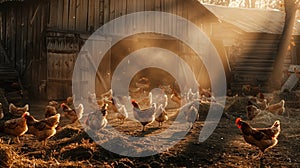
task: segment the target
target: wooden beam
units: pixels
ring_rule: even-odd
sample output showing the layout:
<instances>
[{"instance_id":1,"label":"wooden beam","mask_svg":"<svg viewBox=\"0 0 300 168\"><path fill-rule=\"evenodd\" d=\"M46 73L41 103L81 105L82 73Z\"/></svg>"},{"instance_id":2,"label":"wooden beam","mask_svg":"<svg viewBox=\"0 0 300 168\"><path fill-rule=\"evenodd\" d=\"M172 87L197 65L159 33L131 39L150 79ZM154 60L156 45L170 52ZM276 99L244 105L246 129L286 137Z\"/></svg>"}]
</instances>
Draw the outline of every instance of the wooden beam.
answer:
<instances>
[{"instance_id":1,"label":"wooden beam","mask_svg":"<svg viewBox=\"0 0 300 168\"><path fill-rule=\"evenodd\" d=\"M8 55L7 55L5 50L1 42L0 43L0 54L3 55L4 55L5 59L9 61L8 63L11 65L11 59L9 59Z\"/></svg>"},{"instance_id":2,"label":"wooden beam","mask_svg":"<svg viewBox=\"0 0 300 168\"><path fill-rule=\"evenodd\" d=\"M40 3L35 10L34 14L30 21L30 25L32 26L35 19L38 11L40 7Z\"/></svg>"},{"instance_id":3,"label":"wooden beam","mask_svg":"<svg viewBox=\"0 0 300 168\"><path fill-rule=\"evenodd\" d=\"M101 82L102 83L105 90L108 90L108 88L104 79L98 70L98 68L97 67L91 59L90 55L89 54L85 55L87 56L87 59L92 66L95 71L96 71L96 75L97 77Z\"/></svg>"}]
</instances>

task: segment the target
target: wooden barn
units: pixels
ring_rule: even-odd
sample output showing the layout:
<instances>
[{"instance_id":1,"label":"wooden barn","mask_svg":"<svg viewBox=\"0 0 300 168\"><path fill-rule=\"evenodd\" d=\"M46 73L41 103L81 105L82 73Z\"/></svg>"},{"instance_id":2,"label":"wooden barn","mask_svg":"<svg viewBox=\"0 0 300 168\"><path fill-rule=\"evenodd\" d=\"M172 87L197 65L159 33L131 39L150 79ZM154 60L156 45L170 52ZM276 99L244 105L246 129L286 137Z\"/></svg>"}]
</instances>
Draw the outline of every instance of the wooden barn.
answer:
<instances>
[{"instance_id":1,"label":"wooden barn","mask_svg":"<svg viewBox=\"0 0 300 168\"><path fill-rule=\"evenodd\" d=\"M272 70L273 59L281 32L284 14L280 12L225 8L211 5L204 5L196 0L81 0L22 0L16 1L0 0L0 42L1 56L0 63L4 73L8 71L13 72L22 83L24 88L28 89L33 97L47 99L63 99L72 94L72 76L74 65L81 47L92 33L107 22L124 15L140 11L160 11L172 13L187 19L195 24L208 35L215 46L221 57L230 86L237 88L244 84L261 84L266 85L265 80ZM202 62L194 57L195 53L179 40L172 37L158 34L145 35L139 34L125 39L114 45L106 55L100 66L93 65L92 60L83 61L82 69L89 67L96 68L100 73L95 76L97 85L96 92L100 93L110 89L111 74L118 63L127 55L141 48L152 47L160 47L172 51L194 66L192 68L197 77L198 82L204 87L210 87L210 82L205 68L201 68ZM189 36L189 32L181 32L177 28L177 20L170 20L169 24L173 26L175 32L184 33ZM109 34L110 38L117 38L121 34ZM124 33L133 26L125 24ZM258 18L267 19L258 25ZM289 57L287 64L293 63L293 60ZM272 18L276 18L277 22Z\"/></svg>"},{"instance_id":2,"label":"wooden barn","mask_svg":"<svg viewBox=\"0 0 300 168\"><path fill-rule=\"evenodd\" d=\"M263 91L269 90L270 85L268 82L270 75L273 70L273 63L277 52L284 23L285 15L282 11L248 8L233 8L211 5L203 5L218 18L219 22L212 25L211 38L222 39L230 64L231 76L228 86L234 90L240 90L243 85L247 85L260 86ZM300 53L296 46L292 46L290 52L286 54L284 65L284 70L287 70L291 64L298 64L300 59ZM297 40L299 35L297 26L296 24L293 36ZM285 81L287 76L283 77ZM282 75L286 75L284 72Z\"/></svg>"},{"instance_id":3,"label":"wooden barn","mask_svg":"<svg viewBox=\"0 0 300 168\"><path fill-rule=\"evenodd\" d=\"M179 0L157 0L153 1L143 0L53 0L44 0L40 1L30 0L23 1L1 1L1 43L8 59L1 59L3 64L9 63L10 67L18 72L22 80L24 87L29 88L30 93L37 97L51 99L62 99L72 94L71 89L72 70L78 54L86 39L98 28L104 24L120 16L139 11L158 11L169 12L183 17L193 22L204 31L210 31L209 22L216 22L216 18L200 3L194 0L189 1ZM194 62L190 56L194 53L178 40L170 37L154 34L147 36L139 35L129 38L123 40L111 49L103 64L100 68L101 74L96 77L101 84L96 88L102 92L109 89L111 76L110 73L120 60L127 54L140 48L152 46L158 46L173 51L190 62ZM176 19L168 23L174 27L174 31L181 31L176 29ZM205 78L205 68L203 68L203 75L198 75L201 79ZM89 60L85 60L87 64L82 66L93 66ZM209 80L202 80L204 85L209 86ZM110 34L111 37L119 36L119 34ZM184 33L188 34L188 32L179 32Z\"/></svg>"}]
</instances>

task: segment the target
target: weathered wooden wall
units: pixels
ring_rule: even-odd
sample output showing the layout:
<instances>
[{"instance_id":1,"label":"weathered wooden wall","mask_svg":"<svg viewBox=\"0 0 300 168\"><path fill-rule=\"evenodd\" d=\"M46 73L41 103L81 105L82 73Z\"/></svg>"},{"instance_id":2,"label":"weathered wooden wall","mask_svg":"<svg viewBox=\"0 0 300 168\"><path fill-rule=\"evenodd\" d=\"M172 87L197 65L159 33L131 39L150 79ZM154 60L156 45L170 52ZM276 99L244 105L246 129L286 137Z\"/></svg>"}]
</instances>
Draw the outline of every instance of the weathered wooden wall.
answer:
<instances>
[{"instance_id":1,"label":"weathered wooden wall","mask_svg":"<svg viewBox=\"0 0 300 168\"><path fill-rule=\"evenodd\" d=\"M193 22L199 26L205 22L211 21L216 19L210 12L197 1L195 0L185 1L187 0L50 0L50 11L56 11L54 12L50 12L50 17L49 28L56 30L68 30L80 32L92 32L101 26L109 21L124 15L135 12L142 11L158 11L169 12L183 17ZM123 28L119 29L125 33L129 30L134 28L134 24L138 23L125 23ZM177 31L177 20L166 20L170 26L174 27L174 32ZM161 25L147 25L150 26L163 26ZM112 27L116 30L120 28L117 27Z\"/></svg>"},{"instance_id":2,"label":"weathered wooden wall","mask_svg":"<svg viewBox=\"0 0 300 168\"><path fill-rule=\"evenodd\" d=\"M47 36L48 70L47 90L49 99L53 98L58 99L62 98L71 94L70 80L70 76L65 76L61 74L70 74L68 69L64 68L66 61L69 56L62 50L57 48L64 48L72 43L69 42L59 42L67 35L73 35L83 40L78 42L77 46L81 47L83 41L93 32L106 23L118 17L135 12L152 10L157 11L169 12L186 18L195 23L205 31L210 30L203 24L216 19L197 1L193 0L189 1L179 0L50 0L50 11L56 12L50 12L48 28L48 32L57 32L51 37ZM157 44L162 43L160 47L168 49L172 46L176 48L176 53L181 56L187 58L194 54L185 47L180 46L178 40L174 43L168 43L170 39L162 36L158 37L146 37L144 36L139 39L145 39L149 38L148 42L142 41L137 41L138 45L129 42L133 40L126 40L121 47L114 47L108 54L103 61L98 70L100 72L96 77L91 76L89 81L92 81L96 78L97 87L95 92L99 93L104 92L110 88L111 74L115 68L114 64L118 64L124 54L132 52L143 47L151 46L151 42ZM135 25L138 24L138 19L132 22L124 21L123 26L115 25L109 29L114 31L110 35L112 39L117 36L126 34L130 31L134 31ZM171 28L172 33L182 34L187 37L193 36L190 32L184 32L178 25L178 20L165 20ZM98 65L93 65L88 59L88 55L81 60L82 69L86 69L86 72L82 72L85 77L89 75L90 68L98 68ZM152 24L147 26L159 27L163 27L163 24L158 25ZM78 54L78 49L71 49L74 55ZM60 74L52 73L57 71L57 68L64 72ZM208 86L210 80L201 80ZM83 93L91 92L93 90L82 90ZM56 74L54 83L52 74ZM203 79L203 75L198 75L198 77ZM87 85L88 81L81 81ZM48 46L57 46L52 49ZM54 62L57 64L49 64L49 62ZM76 59L73 55L73 61ZM195 70L197 74L200 71ZM71 45L76 45L76 41L75 43Z\"/></svg>"},{"instance_id":3,"label":"weathered wooden wall","mask_svg":"<svg viewBox=\"0 0 300 168\"><path fill-rule=\"evenodd\" d=\"M153 10L173 13L191 21L208 34L217 45L221 46L219 52L224 52L225 58L227 53L221 48L233 42L227 39L237 34L242 35L243 31L237 32L235 27L226 27L226 29L234 29L233 34L223 33L223 28L216 29L211 23L218 24L218 19L196 0L86 0L26 0L23 2L14 2L1 4L0 11L0 36L1 42L5 48L10 60L0 57L0 63L4 63L11 62L12 66L20 72L25 82L29 87L31 92L35 95L50 99L62 99L71 94L71 80L73 67L78 54L81 47L88 36L104 24L118 17L135 12ZM271 60L258 61L261 57L257 58L256 62L260 62L259 65L255 63L255 54L249 52L243 55L247 57L235 67L237 74L233 80L239 83L239 75L250 70L244 67L263 66L262 62L268 62L268 66L272 65ZM257 45L251 48L254 51L259 51L261 56L265 58L273 54L276 47L276 42L271 44L269 38L261 39L259 44L254 40L245 38L246 43L252 43ZM107 66L102 66L103 72L96 77L99 82L109 87L110 72L106 72L105 69L113 70L113 63L117 60L119 48L114 51L109 52L106 60L104 61ZM114 30L111 37L126 34L134 28L137 22L125 22L122 27L116 25L110 28ZM181 46L179 41L173 43L179 55L185 58L189 58L193 53L186 47ZM182 31L178 26L178 20L165 20L172 28L172 33L179 33L183 34L187 37L194 36L191 33ZM159 41L167 44L169 38L159 37L155 37L154 41ZM84 67L91 66L90 60L86 59L82 61ZM287 57L285 64L293 62L292 57ZM126 46L122 46L124 50L135 51ZM246 74L244 83L249 82L250 79ZM158 27L164 25L153 25L147 25L148 26ZM101 92L108 87L102 87ZM199 69L192 69L198 73ZM163 48L169 49L168 45ZM227 47L227 51L232 50ZM265 53L265 48L269 48ZM269 72L265 72L263 76ZM209 81L205 83L209 85Z\"/></svg>"},{"instance_id":4,"label":"weathered wooden wall","mask_svg":"<svg viewBox=\"0 0 300 168\"><path fill-rule=\"evenodd\" d=\"M0 64L9 64L18 71L23 80L25 86L29 87L33 94L31 95L39 95L39 88L41 81L46 79L46 60L47 56L44 49L45 41L44 36L45 32L48 22L49 10L49 6L48 1L41 0L41 1L28 0L24 2L10 2L1 4L0 11L1 15L0 30L0 36L1 42L7 53L9 60L7 60L1 57Z\"/></svg>"}]
</instances>

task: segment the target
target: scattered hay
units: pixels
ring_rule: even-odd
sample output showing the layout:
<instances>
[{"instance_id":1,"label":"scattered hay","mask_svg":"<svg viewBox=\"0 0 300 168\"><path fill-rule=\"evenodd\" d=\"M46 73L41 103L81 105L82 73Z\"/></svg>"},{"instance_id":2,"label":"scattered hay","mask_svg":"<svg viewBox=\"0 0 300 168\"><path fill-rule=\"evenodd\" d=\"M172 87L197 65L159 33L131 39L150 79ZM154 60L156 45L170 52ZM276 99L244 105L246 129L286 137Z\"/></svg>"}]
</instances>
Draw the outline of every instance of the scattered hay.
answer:
<instances>
[{"instance_id":1,"label":"scattered hay","mask_svg":"<svg viewBox=\"0 0 300 168\"><path fill-rule=\"evenodd\" d=\"M136 166L130 159L126 158L121 158L120 160L116 161L115 160L112 164L111 163L112 167L127 168L136 167Z\"/></svg>"},{"instance_id":2,"label":"scattered hay","mask_svg":"<svg viewBox=\"0 0 300 168\"><path fill-rule=\"evenodd\" d=\"M10 167L14 168L25 167L47 167L54 166L58 167L58 163L57 165L56 162L46 161L38 159L29 159L24 155L19 155L12 146L5 144L0 144L0 167Z\"/></svg>"},{"instance_id":3,"label":"scattered hay","mask_svg":"<svg viewBox=\"0 0 300 168\"><path fill-rule=\"evenodd\" d=\"M13 160L18 157L16 153L13 150L11 146L4 144L0 144L0 165L4 165L2 166L7 167L12 164Z\"/></svg>"},{"instance_id":4,"label":"scattered hay","mask_svg":"<svg viewBox=\"0 0 300 168\"><path fill-rule=\"evenodd\" d=\"M93 159L93 154L96 150L96 144L94 143L90 143L89 140L86 140L82 139L81 144L75 143L69 145L62 148L60 152L61 159L68 159L73 161L77 161L90 160L92 157Z\"/></svg>"},{"instance_id":5,"label":"scattered hay","mask_svg":"<svg viewBox=\"0 0 300 168\"><path fill-rule=\"evenodd\" d=\"M240 97L237 96L233 97L229 97L226 99L225 110L225 111L229 113L238 112L245 112L245 108L248 104L248 102L249 98L247 97Z\"/></svg>"},{"instance_id":6,"label":"scattered hay","mask_svg":"<svg viewBox=\"0 0 300 168\"><path fill-rule=\"evenodd\" d=\"M70 138L74 136L79 134L82 131L78 128L70 127L64 127L64 128L57 132L53 137L55 140L66 138Z\"/></svg>"},{"instance_id":7,"label":"scattered hay","mask_svg":"<svg viewBox=\"0 0 300 168\"><path fill-rule=\"evenodd\" d=\"M206 118L211 107L211 111L212 110L216 109L214 110L224 109L224 106L218 103L210 102L201 102L199 106L199 120L204 121Z\"/></svg>"}]
</instances>

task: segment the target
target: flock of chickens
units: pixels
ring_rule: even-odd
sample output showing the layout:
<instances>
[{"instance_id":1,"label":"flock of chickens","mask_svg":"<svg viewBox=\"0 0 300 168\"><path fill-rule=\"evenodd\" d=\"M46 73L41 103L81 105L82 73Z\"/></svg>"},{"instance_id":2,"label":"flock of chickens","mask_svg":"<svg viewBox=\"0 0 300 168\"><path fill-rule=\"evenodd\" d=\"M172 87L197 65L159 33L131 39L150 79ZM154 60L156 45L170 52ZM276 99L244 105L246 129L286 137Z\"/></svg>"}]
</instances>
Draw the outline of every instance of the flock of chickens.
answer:
<instances>
[{"instance_id":1,"label":"flock of chickens","mask_svg":"<svg viewBox=\"0 0 300 168\"><path fill-rule=\"evenodd\" d=\"M105 128L108 122L107 115L113 112L122 125L128 118L138 121L142 126L142 131L146 131L146 126L157 120L159 127L169 119L166 109L169 99L176 103L180 106L179 110L182 110L186 120L189 124L189 127L192 128L194 121L198 119L199 113L198 105L205 102L214 102L214 98L210 90L200 88L194 93L191 88L185 94L179 95L174 89L169 97L163 89L152 90L150 93L143 90L134 96L113 96L113 91L111 90L103 94L97 100L96 93L89 93L85 103L74 106L75 95L69 97L61 104L55 101L50 101L45 108L45 119L38 120L29 113L29 105L27 104L23 107L17 107L11 103L9 106L9 113L15 118L5 121L1 120L4 116L2 105L0 102L0 132L10 135L15 137L14 142L19 143L19 137L27 133L34 135L38 141L43 142L44 146L49 138L56 134L56 131L60 128L59 124L61 116L67 118L71 123L80 122L91 129L98 130ZM278 119L270 128L254 128L240 118L236 118L236 124L241 131L246 142L259 148L260 152L257 157L262 156L264 151L276 145L278 142L277 138L280 132L280 122ZM252 97L248 102L246 109L248 119L251 120L263 110L278 114L285 113L285 103L283 99L278 103L270 105L271 98L267 98L260 92L256 97ZM59 113L60 109L64 113ZM133 114L133 118L128 114Z\"/></svg>"},{"instance_id":2,"label":"flock of chickens","mask_svg":"<svg viewBox=\"0 0 300 168\"><path fill-rule=\"evenodd\" d=\"M276 120L272 126L268 128L254 128L249 124L241 119L242 118L237 118L236 120L236 124L237 126L241 131L243 135L245 141L250 144L259 148L260 150L259 154L258 155L253 157L254 158L260 158L266 150L271 148L277 145L278 141L277 139L279 135L281 130L280 125L280 121ZM255 118L259 113L262 113L262 111L266 111L277 115L281 115L286 112L285 107L285 102L286 101L282 100L279 102L272 104L270 104L273 98L272 97L268 97L266 98L263 93L258 93L256 97L252 97L248 100L248 104L246 107L246 111L248 119L251 120ZM289 114L287 111L288 116L289 118Z\"/></svg>"}]
</instances>

